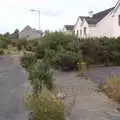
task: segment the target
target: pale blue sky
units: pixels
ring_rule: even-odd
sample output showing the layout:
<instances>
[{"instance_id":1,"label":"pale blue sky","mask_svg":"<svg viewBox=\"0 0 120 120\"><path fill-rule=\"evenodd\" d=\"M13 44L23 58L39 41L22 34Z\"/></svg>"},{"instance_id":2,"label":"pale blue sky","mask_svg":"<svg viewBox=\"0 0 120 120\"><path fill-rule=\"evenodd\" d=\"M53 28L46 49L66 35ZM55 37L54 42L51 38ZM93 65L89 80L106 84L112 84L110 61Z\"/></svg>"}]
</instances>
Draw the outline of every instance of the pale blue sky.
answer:
<instances>
[{"instance_id":1,"label":"pale blue sky","mask_svg":"<svg viewBox=\"0 0 120 120\"><path fill-rule=\"evenodd\" d=\"M66 24L73 24L75 23L78 16L83 15L88 15L88 11L93 10L94 12L95 13L108 8L112 7L116 4L118 0L0 0L0 33L8 32L6 31L12 32L17 28L21 30L22 29L27 25L29 25L34 28L38 28L38 14L36 13L30 12L30 9L40 9L41 11L41 27L43 30L48 29L53 30L57 29L62 29L63 25Z\"/></svg>"}]
</instances>

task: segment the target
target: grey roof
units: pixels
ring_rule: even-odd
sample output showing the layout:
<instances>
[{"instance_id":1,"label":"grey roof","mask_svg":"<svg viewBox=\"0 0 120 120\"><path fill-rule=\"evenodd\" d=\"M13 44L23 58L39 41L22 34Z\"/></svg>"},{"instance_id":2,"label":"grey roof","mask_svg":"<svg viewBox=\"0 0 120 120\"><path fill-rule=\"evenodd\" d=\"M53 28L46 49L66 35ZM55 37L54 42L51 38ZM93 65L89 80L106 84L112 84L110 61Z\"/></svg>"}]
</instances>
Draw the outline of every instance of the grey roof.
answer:
<instances>
[{"instance_id":1,"label":"grey roof","mask_svg":"<svg viewBox=\"0 0 120 120\"><path fill-rule=\"evenodd\" d=\"M64 27L68 30L73 30L74 29L74 25L64 25Z\"/></svg>"},{"instance_id":2,"label":"grey roof","mask_svg":"<svg viewBox=\"0 0 120 120\"><path fill-rule=\"evenodd\" d=\"M82 19L81 20L85 19L88 23L89 24L96 24L101 20L109 13L116 7L111 7L113 8L110 8L106 10L99 12L95 14L94 13L92 17L84 16L78 16Z\"/></svg>"}]
</instances>

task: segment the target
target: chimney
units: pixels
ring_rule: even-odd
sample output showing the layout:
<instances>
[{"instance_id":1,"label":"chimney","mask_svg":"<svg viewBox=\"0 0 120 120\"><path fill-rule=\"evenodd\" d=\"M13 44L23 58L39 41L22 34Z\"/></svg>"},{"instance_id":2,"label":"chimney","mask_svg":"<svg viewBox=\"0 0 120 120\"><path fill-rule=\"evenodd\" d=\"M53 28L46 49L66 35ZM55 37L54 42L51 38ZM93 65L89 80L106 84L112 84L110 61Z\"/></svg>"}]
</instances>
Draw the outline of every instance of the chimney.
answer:
<instances>
[{"instance_id":1,"label":"chimney","mask_svg":"<svg viewBox=\"0 0 120 120\"><path fill-rule=\"evenodd\" d=\"M89 17L93 17L93 11L89 11Z\"/></svg>"}]
</instances>

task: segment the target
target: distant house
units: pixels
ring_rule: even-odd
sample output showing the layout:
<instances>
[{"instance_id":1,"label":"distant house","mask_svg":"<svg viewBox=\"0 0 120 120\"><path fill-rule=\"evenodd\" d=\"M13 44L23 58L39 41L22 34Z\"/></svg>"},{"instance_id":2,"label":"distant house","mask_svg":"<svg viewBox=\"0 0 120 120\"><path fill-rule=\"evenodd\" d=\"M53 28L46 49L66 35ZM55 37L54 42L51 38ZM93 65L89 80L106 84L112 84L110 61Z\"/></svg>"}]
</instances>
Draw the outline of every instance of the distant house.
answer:
<instances>
[{"instance_id":1,"label":"distant house","mask_svg":"<svg viewBox=\"0 0 120 120\"><path fill-rule=\"evenodd\" d=\"M75 35L76 35L80 38L81 37L106 37L104 36L109 37L119 37L120 35L120 0L119 0L115 6L111 8L105 10L94 14L93 13L92 11L89 12L89 16L79 16L76 22L74 29Z\"/></svg>"},{"instance_id":2,"label":"distant house","mask_svg":"<svg viewBox=\"0 0 120 120\"><path fill-rule=\"evenodd\" d=\"M67 34L72 34L73 33L74 25L64 25L63 32Z\"/></svg>"},{"instance_id":3,"label":"distant house","mask_svg":"<svg viewBox=\"0 0 120 120\"><path fill-rule=\"evenodd\" d=\"M42 36L42 32L38 30L34 29L33 30L30 26L26 26L19 34L19 39L25 39L29 40L39 38L43 37Z\"/></svg>"}]
</instances>

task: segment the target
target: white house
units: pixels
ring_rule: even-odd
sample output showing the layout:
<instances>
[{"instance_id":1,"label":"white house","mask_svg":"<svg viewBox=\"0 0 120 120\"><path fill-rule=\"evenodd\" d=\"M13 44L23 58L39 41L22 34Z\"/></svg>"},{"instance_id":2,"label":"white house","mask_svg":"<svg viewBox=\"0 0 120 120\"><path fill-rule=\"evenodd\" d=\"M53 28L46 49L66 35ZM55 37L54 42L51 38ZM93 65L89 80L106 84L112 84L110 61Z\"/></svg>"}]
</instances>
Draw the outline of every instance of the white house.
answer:
<instances>
[{"instance_id":1,"label":"white house","mask_svg":"<svg viewBox=\"0 0 120 120\"><path fill-rule=\"evenodd\" d=\"M115 6L111 8L105 10L98 13L93 14L93 12L91 11L89 12L89 16L79 16L74 27L75 36L76 34L79 38L82 37L106 37L104 36L109 37L119 37L120 35L120 0L119 0Z\"/></svg>"},{"instance_id":2,"label":"white house","mask_svg":"<svg viewBox=\"0 0 120 120\"><path fill-rule=\"evenodd\" d=\"M74 25L64 25L63 30L64 33L68 34L72 34L73 33Z\"/></svg>"},{"instance_id":3,"label":"white house","mask_svg":"<svg viewBox=\"0 0 120 120\"><path fill-rule=\"evenodd\" d=\"M24 38L28 40L39 38L42 36L42 32L38 30L34 29L33 30L30 26L26 26L19 34L19 38L21 39L25 39Z\"/></svg>"}]
</instances>

